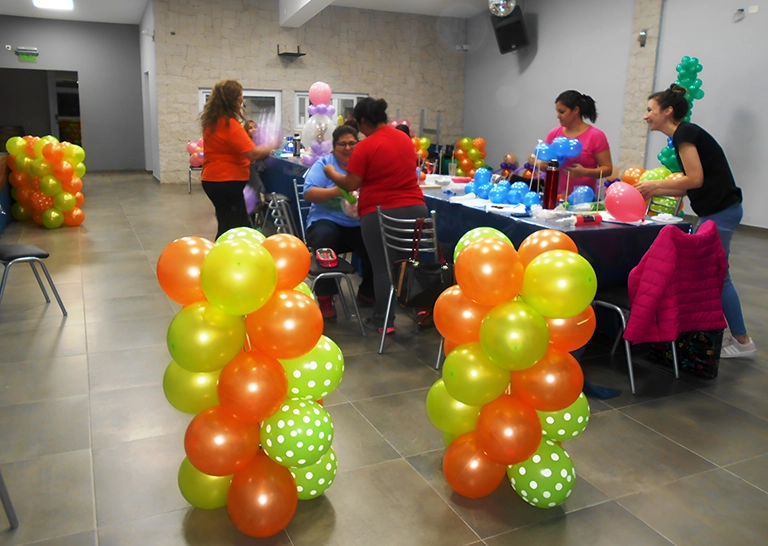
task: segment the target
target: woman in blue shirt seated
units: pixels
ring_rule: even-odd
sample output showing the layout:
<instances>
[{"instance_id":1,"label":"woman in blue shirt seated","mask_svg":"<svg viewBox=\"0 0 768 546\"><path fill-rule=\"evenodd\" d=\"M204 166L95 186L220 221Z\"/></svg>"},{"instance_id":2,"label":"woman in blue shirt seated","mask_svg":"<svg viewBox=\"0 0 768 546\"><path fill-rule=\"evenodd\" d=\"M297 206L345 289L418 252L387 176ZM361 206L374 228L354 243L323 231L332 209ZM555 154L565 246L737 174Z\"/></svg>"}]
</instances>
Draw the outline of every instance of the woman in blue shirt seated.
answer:
<instances>
[{"instance_id":1,"label":"woman in blue shirt seated","mask_svg":"<svg viewBox=\"0 0 768 546\"><path fill-rule=\"evenodd\" d=\"M357 132L350 126L339 126L333 133L333 149L330 155L320 158L310 169L305 176L304 189L304 199L311 204L307 220L307 242L310 249L331 248L338 254L352 251L358 255L362 263L362 282L359 287L357 297L358 303L363 306L372 306L375 301L372 269L362 237L359 220L346 215L341 208L342 195L335 183L324 174L324 165L332 165L339 173L346 174L346 167L354 147L358 143ZM333 296L337 290L335 281L331 279L320 279L314 287L324 319L333 322L336 318Z\"/></svg>"}]
</instances>

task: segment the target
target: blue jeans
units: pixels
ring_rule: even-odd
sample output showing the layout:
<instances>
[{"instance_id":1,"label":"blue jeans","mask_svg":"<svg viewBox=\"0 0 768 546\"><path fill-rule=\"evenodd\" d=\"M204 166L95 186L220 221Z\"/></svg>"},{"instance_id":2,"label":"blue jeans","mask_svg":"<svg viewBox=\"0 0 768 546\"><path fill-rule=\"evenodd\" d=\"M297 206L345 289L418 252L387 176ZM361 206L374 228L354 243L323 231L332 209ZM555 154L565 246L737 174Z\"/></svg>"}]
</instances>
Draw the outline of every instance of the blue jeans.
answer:
<instances>
[{"instance_id":1,"label":"blue jeans","mask_svg":"<svg viewBox=\"0 0 768 546\"><path fill-rule=\"evenodd\" d=\"M722 304L724 313L732 335L739 336L747 333L739 297L730 277L729 267L726 272L722 295ZM731 239L743 216L742 204L738 203L719 212L699 218L699 225L707 220L712 220L716 223L723 246L727 261L729 257Z\"/></svg>"}]
</instances>

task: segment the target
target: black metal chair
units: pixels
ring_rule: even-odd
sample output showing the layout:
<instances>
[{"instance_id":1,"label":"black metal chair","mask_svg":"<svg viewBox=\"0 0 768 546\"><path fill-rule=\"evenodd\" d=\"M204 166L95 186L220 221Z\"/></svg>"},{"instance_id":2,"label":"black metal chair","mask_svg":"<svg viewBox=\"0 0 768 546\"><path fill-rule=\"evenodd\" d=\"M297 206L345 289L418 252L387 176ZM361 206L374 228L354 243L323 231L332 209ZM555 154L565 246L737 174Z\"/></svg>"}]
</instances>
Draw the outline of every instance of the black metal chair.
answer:
<instances>
[{"instance_id":1,"label":"black metal chair","mask_svg":"<svg viewBox=\"0 0 768 546\"><path fill-rule=\"evenodd\" d=\"M9 244L2 244L0 247L0 262L4 267L3 277L0 281L0 303L2 302L7 280L11 266L20 263L29 263L47 303L50 303L50 299L35 265L38 264L41 268L64 316L67 316L67 312L63 303L47 269L42 260L49 257L49 253L38 247L33 245Z\"/></svg>"},{"instance_id":2,"label":"black metal chair","mask_svg":"<svg viewBox=\"0 0 768 546\"><path fill-rule=\"evenodd\" d=\"M0 500L6 513L10 526L11 530L15 529L20 525L4 481L0 471Z\"/></svg>"}]
</instances>

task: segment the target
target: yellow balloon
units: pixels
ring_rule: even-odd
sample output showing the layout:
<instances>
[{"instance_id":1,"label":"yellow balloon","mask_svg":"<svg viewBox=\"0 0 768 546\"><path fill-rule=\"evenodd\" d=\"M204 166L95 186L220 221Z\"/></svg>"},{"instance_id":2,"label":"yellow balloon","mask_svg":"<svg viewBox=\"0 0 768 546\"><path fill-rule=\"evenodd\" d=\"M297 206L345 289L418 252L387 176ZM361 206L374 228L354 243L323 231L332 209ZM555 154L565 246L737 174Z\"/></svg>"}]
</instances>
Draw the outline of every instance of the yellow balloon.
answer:
<instances>
[{"instance_id":1,"label":"yellow balloon","mask_svg":"<svg viewBox=\"0 0 768 546\"><path fill-rule=\"evenodd\" d=\"M237 227L229 230L221 235L215 242L220 243L227 241L233 241L248 240L260 246L267 238L259 231L255 229L246 227Z\"/></svg>"},{"instance_id":2,"label":"yellow balloon","mask_svg":"<svg viewBox=\"0 0 768 546\"><path fill-rule=\"evenodd\" d=\"M269 252L261 246L243 238L228 240L216 244L206 256L201 267L201 286L207 299L227 313L235 315L247 315L262 307L269 299L274 291L277 283L277 270L273 259Z\"/></svg>"},{"instance_id":3,"label":"yellow balloon","mask_svg":"<svg viewBox=\"0 0 768 546\"><path fill-rule=\"evenodd\" d=\"M225 507L227 499L227 495L233 476L213 476L205 474L196 469L186 457L180 467L178 475L178 483L180 491L185 499L194 507L204 509L215 509Z\"/></svg>"},{"instance_id":4,"label":"yellow balloon","mask_svg":"<svg viewBox=\"0 0 768 546\"><path fill-rule=\"evenodd\" d=\"M300 292L304 294L313 299L313 301L317 301L315 295L312 291L310 287L305 283L307 282L302 282L297 286L293 289Z\"/></svg>"},{"instance_id":5,"label":"yellow balloon","mask_svg":"<svg viewBox=\"0 0 768 546\"><path fill-rule=\"evenodd\" d=\"M481 406L497 398L509 387L511 376L510 371L497 365L487 356L478 342L459 345L446 357L443 367L442 376L448 393L457 400L468 405Z\"/></svg>"},{"instance_id":6,"label":"yellow balloon","mask_svg":"<svg viewBox=\"0 0 768 546\"><path fill-rule=\"evenodd\" d=\"M430 389L427 395L426 404L428 418L437 429L444 433L451 434L457 436L474 430L481 407L466 405L451 397L446 388L443 379L439 379Z\"/></svg>"},{"instance_id":7,"label":"yellow balloon","mask_svg":"<svg viewBox=\"0 0 768 546\"><path fill-rule=\"evenodd\" d=\"M546 317L559 318L568 318L582 313L593 300L597 290L597 278L594 270L587 260L577 253L564 250L552 250L540 254L526 267L520 295L527 304Z\"/></svg>"},{"instance_id":8,"label":"yellow balloon","mask_svg":"<svg viewBox=\"0 0 768 546\"><path fill-rule=\"evenodd\" d=\"M217 385L221 369L210 372L191 372L180 366L173 360L166 369L163 379L163 389L167 400L174 408L185 413L196 414L219 403L217 391Z\"/></svg>"},{"instance_id":9,"label":"yellow balloon","mask_svg":"<svg viewBox=\"0 0 768 546\"><path fill-rule=\"evenodd\" d=\"M546 353L549 343L549 331L544 317L530 306L518 299L495 307L486 316L481 324L480 331L480 344L485 352L495 364L507 370L519 371L531 367Z\"/></svg>"}]
</instances>

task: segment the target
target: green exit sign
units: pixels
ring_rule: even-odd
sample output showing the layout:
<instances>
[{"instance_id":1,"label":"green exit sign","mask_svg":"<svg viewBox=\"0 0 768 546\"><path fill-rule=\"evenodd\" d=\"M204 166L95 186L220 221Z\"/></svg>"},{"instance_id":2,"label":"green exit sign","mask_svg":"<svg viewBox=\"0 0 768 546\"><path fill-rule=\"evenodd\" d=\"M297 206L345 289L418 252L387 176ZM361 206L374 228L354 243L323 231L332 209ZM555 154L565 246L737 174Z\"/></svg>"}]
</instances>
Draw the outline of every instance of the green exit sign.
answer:
<instances>
[{"instance_id":1,"label":"green exit sign","mask_svg":"<svg viewBox=\"0 0 768 546\"><path fill-rule=\"evenodd\" d=\"M28 54L20 53L22 54L18 54L19 62L36 63L37 61L37 55L35 54Z\"/></svg>"}]
</instances>

